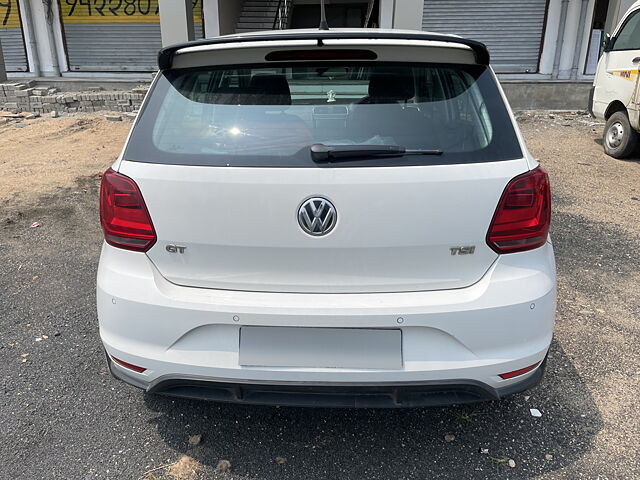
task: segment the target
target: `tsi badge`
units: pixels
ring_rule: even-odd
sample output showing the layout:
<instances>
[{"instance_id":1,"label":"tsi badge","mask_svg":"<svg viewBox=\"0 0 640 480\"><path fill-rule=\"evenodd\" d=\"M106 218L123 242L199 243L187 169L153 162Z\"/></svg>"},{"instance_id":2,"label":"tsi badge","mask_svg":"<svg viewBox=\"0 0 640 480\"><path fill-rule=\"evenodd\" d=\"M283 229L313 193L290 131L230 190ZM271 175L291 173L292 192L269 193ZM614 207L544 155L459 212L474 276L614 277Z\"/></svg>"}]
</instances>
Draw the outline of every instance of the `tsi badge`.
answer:
<instances>
[{"instance_id":1,"label":"tsi badge","mask_svg":"<svg viewBox=\"0 0 640 480\"><path fill-rule=\"evenodd\" d=\"M171 244L167 244L169 245L166 245L166 251L170 253L178 253L183 254L187 248L188 247Z\"/></svg>"},{"instance_id":2,"label":"tsi badge","mask_svg":"<svg viewBox=\"0 0 640 480\"><path fill-rule=\"evenodd\" d=\"M461 255L469 255L474 254L475 250L475 246L463 246L461 247L451 247L450 250L452 256Z\"/></svg>"}]
</instances>

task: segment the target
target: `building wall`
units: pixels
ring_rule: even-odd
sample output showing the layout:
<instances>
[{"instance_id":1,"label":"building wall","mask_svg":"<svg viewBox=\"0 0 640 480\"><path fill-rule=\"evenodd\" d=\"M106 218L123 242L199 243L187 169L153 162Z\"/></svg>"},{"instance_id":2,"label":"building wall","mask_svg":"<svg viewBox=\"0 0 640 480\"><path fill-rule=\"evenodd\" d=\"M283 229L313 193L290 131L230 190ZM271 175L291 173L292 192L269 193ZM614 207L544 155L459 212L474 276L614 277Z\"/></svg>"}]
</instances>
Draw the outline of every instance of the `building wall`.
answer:
<instances>
[{"instance_id":1,"label":"building wall","mask_svg":"<svg viewBox=\"0 0 640 480\"><path fill-rule=\"evenodd\" d=\"M549 0L543 46L540 58L539 71L535 73L504 75L508 80L575 80L588 81L593 77L582 75L589 45L592 17L595 0ZM69 72L58 8L58 0L18 0L22 3L30 1L32 19L25 18L26 10L21 8L22 21L26 40L26 50L32 74L39 73L44 76L68 76L118 76L115 72L103 73ZM379 8L380 26L384 28L421 29L423 0L379 0ZM242 7L242 0L203 0L203 11L206 36L210 37L233 32ZM614 26L634 0L611 0L607 24ZM559 39L560 21L563 2L568 6L563 35ZM51 5L51 23L47 22L47 5ZM584 21L580 29L581 8L585 8ZM576 45L578 45L577 73L575 59ZM127 76L139 77L144 75L134 73ZM9 74L13 76L24 76L24 74Z\"/></svg>"},{"instance_id":2,"label":"building wall","mask_svg":"<svg viewBox=\"0 0 640 480\"><path fill-rule=\"evenodd\" d=\"M241 12L243 2L239 0L203 0L203 11L205 27L205 33L206 37L213 37L221 35L231 34L235 32L235 27Z\"/></svg>"},{"instance_id":3,"label":"building wall","mask_svg":"<svg viewBox=\"0 0 640 480\"><path fill-rule=\"evenodd\" d=\"M570 0L550 0L547 9L547 18L544 38L543 39L543 46L540 59L539 70L540 74L549 76L552 74L558 37L558 33L560 22L562 3L564 1L568 2Z\"/></svg>"},{"instance_id":4,"label":"building wall","mask_svg":"<svg viewBox=\"0 0 640 480\"><path fill-rule=\"evenodd\" d=\"M0 82L2 82L6 81L7 77L6 72L4 66L4 61L3 54L1 48L1 40L0 43Z\"/></svg>"},{"instance_id":5,"label":"building wall","mask_svg":"<svg viewBox=\"0 0 640 480\"><path fill-rule=\"evenodd\" d=\"M402 29L419 30L421 29L423 10L423 6L424 4L422 0L396 0L394 7L394 28Z\"/></svg>"},{"instance_id":6,"label":"building wall","mask_svg":"<svg viewBox=\"0 0 640 480\"><path fill-rule=\"evenodd\" d=\"M576 48L576 44L579 43L578 63L579 67L578 71L583 71L580 67L584 65L590 32L594 0L570 0L564 35L562 42L561 57L557 79L564 79L575 78L572 72L575 56ZM585 18L585 24L580 25L580 8L587 8L587 15Z\"/></svg>"},{"instance_id":7,"label":"building wall","mask_svg":"<svg viewBox=\"0 0 640 480\"><path fill-rule=\"evenodd\" d=\"M562 79L569 79L571 73L577 41L581 43L580 57L580 63L583 68L588 47L595 0L591 0L585 3L581 0L550 0L548 12L547 26L543 51L541 56L540 73ZM564 23L564 33L559 39L562 4L566 4L566 15ZM577 38L579 29L580 11L584 6L586 13L580 40ZM559 44L560 51L557 57Z\"/></svg>"},{"instance_id":8,"label":"building wall","mask_svg":"<svg viewBox=\"0 0 640 480\"><path fill-rule=\"evenodd\" d=\"M585 13L583 27L580 32L580 9L583 4L583 0L550 0L547 16L547 22L543 49L540 64L540 74L552 80L573 80L590 81L594 76L583 74L589 48L595 0L590 0L584 3ZM635 0L610 0L605 32L611 33L622 17ZM562 4L567 2L567 12L564 33L559 40L558 37ZM577 72L574 71L576 47L577 42L579 46ZM556 60L560 61L554 70L554 65ZM556 59L558 45L560 54Z\"/></svg>"},{"instance_id":9,"label":"building wall","mask_svg":"<svg viewBox=\"0 0 640 480\"><path fill-rule=\"evenodd\" d=\"M41 1L23 0L22 1L30 1L31 20L27 18L27 9L21 8L21 16L25 39L27 55L31 73L35 70L37 62L41 76L59 76L60 72L68 70L61 27L59 19L58 1L50 0ZM29 39L35 40L30 43ZM52 21L49 24L48 18Z\"/></svg>"}]
</instances>

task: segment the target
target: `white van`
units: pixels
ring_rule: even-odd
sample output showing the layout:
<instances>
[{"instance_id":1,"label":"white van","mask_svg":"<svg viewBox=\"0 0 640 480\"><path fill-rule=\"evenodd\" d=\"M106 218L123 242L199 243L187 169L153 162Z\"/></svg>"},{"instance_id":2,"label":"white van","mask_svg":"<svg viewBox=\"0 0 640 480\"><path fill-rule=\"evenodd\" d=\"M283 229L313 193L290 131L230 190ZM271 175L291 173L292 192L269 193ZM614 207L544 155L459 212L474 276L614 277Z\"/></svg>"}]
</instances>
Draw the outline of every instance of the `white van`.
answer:
<instances>
[{"instance_id":1,"label":"white van","mask_svg":"<svg viewBox=\"0 0 640 480\"><path fill-rule=\"evenodd\" d=\"M615 158L626 158L634 154L640 142L640 92L638 92L638 76L640 64L640 1L633 4L613 33L605 39L604 50L599 62L589 102L590 112L595 118L606 120L603 142L605 152Z\"/></svg>"}]
</instances>

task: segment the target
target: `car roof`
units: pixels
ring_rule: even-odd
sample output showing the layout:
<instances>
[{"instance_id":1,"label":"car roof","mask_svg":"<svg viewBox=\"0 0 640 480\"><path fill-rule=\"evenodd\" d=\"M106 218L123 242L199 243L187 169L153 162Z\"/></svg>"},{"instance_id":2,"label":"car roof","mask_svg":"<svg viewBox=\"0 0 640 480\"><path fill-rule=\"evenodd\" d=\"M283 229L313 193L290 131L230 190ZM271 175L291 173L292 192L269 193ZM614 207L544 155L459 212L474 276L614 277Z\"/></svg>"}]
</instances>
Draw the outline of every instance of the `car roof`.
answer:
<instances>
[{"instance_id":1,"label":"car roof","mask_svg":"<svg viewBox=\"0 0 640 480\"><path fill-rule=\"evenodd\" d=\"M292 29L270 30L265 30L225 35L220 37L243 37L259 35L259 36L268 35L281 35L296 34L300 36L300 39L308 38L308 34L318 34L331 35L337 33L365 33L372 38L383 38L390 33L399 36L406 35L407 38L415 36L415 34L439 35L447 37L463 38L457 35L405 29L362 28L332 28L328 30L321 30L317 28L306 28L304 29Z\"/></svg>"},{"instance_id":2,"label":"car roof","mask_svg":"<svg viewBox=\"0 0 640 480\"><path fill-rule=\"evenodd\" d=\"M173 56L182 49L212 45L245 43L252 42L263 42L289 40L316 40L321 47L323 39L339 40L345 39L354 40L362 40L363 46L369 40L385 39L390 40L406 40L430 42L437 42L439 47L459 48L462 46L470 48L474 52L477 64L488 65L490 60L490 56L487 48L483 43L454 35L420 31L370 28L360 28L358 29L332 29L328 30L310 29L272 30L229 35L193 41L167 46L160 50L158 57L158 65L161 71L171 68Z\"/></svg>"},{"instance_id":3,"label":"car roof","mask_svg":"<svg viewBox=\"0 0 640 480\"><path fill-rule=\"evenodd\" d=\"M625 13L625 16L627 16L634 11L640 8L640 0L634 2Z\"/></svg>"}]
</instances>

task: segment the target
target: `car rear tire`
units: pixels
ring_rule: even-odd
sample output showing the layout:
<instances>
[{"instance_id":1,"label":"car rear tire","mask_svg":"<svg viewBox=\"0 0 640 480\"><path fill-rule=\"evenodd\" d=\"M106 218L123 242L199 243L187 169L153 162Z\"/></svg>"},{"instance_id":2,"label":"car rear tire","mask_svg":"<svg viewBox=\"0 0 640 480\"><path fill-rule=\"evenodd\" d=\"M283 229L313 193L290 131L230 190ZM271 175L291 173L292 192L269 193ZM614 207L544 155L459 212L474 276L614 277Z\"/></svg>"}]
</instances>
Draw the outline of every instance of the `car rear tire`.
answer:
<instances>
[{"instance_id":1,"label":"car rear tire","mask_svg":"<svg viewBox=\"0 0 640 480\"><path fill-rule=\"evenodd\" d=\"M614 113L607 121L605 126L603 138L603 144L605 153L615 158L620 159L627 158L635 152L638 145L640 135L632 127L627 116L626 112L619 111Z\"/></svg>"}]
</instances>

